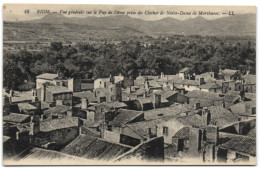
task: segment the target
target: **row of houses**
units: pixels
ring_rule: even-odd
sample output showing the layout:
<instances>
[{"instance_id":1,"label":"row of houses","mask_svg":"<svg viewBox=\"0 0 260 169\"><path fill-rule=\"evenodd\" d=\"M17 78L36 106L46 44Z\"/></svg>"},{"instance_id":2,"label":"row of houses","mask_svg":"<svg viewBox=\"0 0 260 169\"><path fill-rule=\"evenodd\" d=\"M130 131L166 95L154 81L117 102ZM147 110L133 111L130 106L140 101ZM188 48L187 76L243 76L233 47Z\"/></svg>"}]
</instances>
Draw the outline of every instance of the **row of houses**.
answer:
<instances>
[{"instance_id":1,"label":"row of houses","mask_svg":"<svg viewBox=\"0 0 260 169\"><path fill-rule=\"evenodd\" d=\"M6 93L4 111L4 158L20 161L27 160L33 156L39 159L56 159L60 157L71 160L81 160L89 163L89 160L100 160L110 162L122 162L127 159L136 158L143 161L165 162L189 162L189 158L195 158L202 163L222 162L243 163L254 162L256 155L255 133L256 113L255 90L244 91L246 84L254 86L255 84L249 74L242 77L238 71L221 70L216 76L212 71L199 75L192 74L189 68L185 68L175 75L145 76L141 75L134 80L128 79L121 75L112 77L97 79L93 82L75 78L66 80L62 79L56 74L45 74L37 76L36 89L29 92L14 92ZM93 87L88 90L82 89L83 84ZM5 148L11 144L15 148L11 151ZM240 82L242 89L236 86ZM45 155L37 157L41 153Z\"/></svg>"}]
</instances>

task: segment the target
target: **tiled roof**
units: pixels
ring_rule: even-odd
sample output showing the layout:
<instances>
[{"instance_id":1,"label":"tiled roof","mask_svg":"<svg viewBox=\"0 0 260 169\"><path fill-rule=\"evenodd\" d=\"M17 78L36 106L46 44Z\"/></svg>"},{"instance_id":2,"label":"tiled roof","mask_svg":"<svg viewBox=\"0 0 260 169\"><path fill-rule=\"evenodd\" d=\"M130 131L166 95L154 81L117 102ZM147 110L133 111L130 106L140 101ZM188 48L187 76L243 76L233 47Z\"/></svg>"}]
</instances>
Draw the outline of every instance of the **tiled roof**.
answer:
<instances>
[{"instance_id":1,"label":"tiled roof","mask_svg":"<svg viewBox=\"0 0 260 169\"><path fill-rule=\"evenodd\" d=\"M32 98L30 94L26 94L28 95L24 95L17 97L12 97L12 101L11 99L12 103L27 102L31 102L32 100Z\"/></svg>"},{"instance_id":2,"label":"tiled roof","mask_svg":"<svg viewBox=\"0 0 260 169\"><path fill-rule=\"evenodd\" d=\"M202 125L202 120L201 116L196 114L191 114L193 115L190 115L178 117L176 119L183 124L188 126L201 127L205 125L203 123Z\"/></svg>"},{"instance_id":3,"label":"tiled roof","mask_svg":"<svg viewBox=\"0 0 260 169\"><path fill-rule=\"evenodd\" d=\"M137 100L142 104L152 104L153 102L153 97L151 96L149 96L145 98L139 98L135 99ZM163 97L161 97L161 103L166 103L169 101L167 100Z\"/></svg>"},{"instance_id":4,"label":"tiled roof","mask_svg":"<svg viewBox=\"0 0 260 169\"><path fill-rule=\"evenodd\" d=\"M84 158L89 159L101 160L108 161L114 159L120 155L130 150L131 148L130 146L109 142L105 140L87 135L80 135L64 148L60 151L67 154Z\"/></svg>"},{"instance_id":5,"label":"tiled roof","mask_svg":"<svg viewBox=\"0 0 260 169\"><path fill-rule=\"evenodd\" d=\"M219 94L208 92L206 92L198 90L193 90L195 91L192 91L186 94L187 97L194 98L204 99L213 100L223 100L223 98L219 97Z\"/></svg>"},{"instance_id":6,"label":"tiled roof","mask_svg":"<svg viewBox=\"0 0 260 169\"><path fill-rule=\"evenodd\" d=\"M88 91L83 91L81 92L75 92L73 93L73 97L83 98L87 98L89 102L97 102L97 98L95 97L94 96L92 92Z\"/></svg>"},{"instance_id":7,"label":"tiled roof","mask_svg":"<svg viewBox=\"0 0 260 169\"><path fill-rule=\"evenodd\" d=\"M185 69L184 67L181 71L180 69L180 73L183 73L189 70L189 68L187 66Z\"/></svg>"},{"instance_id":8,"label":"tiled roof","mask_svg":"<svg viewBox=\"0 0 260 169\"><path fill-rule=\"evenodd\" d=\"M199 88L206 89L216 89L221 88L221 86L215 83L205 83L207 84L200 85Z\"/></svg>"},{"instance_id":9,"label":"tiled roof","mask_svg":"<svg viewBox=\"0 0 260 169\"><path fill-rule=\"evenodd\" d=\"M227 149L238 152L243 153L249 154L253 156L256 156L256 139L250 137L239 135L234 135L230 140L218 146L221 148Z\"/></svg>"},{"instance_id":10,"label":"tiled roof","mask_svg":"<svg viewBox=\"0 0 260 169\"><path fill-rule=\"evenodd\" d=\"M157 91L153 93L159 94L164 98L166 99L178 93L177 91L167 90L168 91L163 90L159 90L161 91Z\"/></svg>"},{"instance_id":11,"label":"tiled roof","mask_svg":"<svg viewBox=\"0 0 260 169\"><path fill-rule=\"evenodd\" d=\"M45 79L52 80L58 78L58 74L46 73L36 76L36 78Z\"/></svg>"},{"instance_id":12,"label":"tiled roof","mask_svg":"<svg viewBox=\"0 0 260 169\"><path fill-rule=\"evenodd\" d=\"M159 118L161 119L147 120L143 121L134 123L127 124L126 126L130 128L135 132L139 134L141 136L145 137L149 137L148 129L151 128L156 128L156 124L157 124L165 119L163 118Z\"/></svg>"},{"instance_id":13,"label":"tiled roof","mask_svg":"<svg viewBox=\"0 0 260 169\"><path fill-rule=\"evenodd\" d=\"M144 114L143 113L142 111L138 111L123 109L119 109L118 112L119 113L112 121L111 120L109 124L111 125L120 127L121 126L128 123L129 122L135 119L135 118L140 116Z\"/></svg>"},{"instance_id":14,"label":"tiled roof","mask_svg":"<svg viewBox=\"0 0 260 169\"><path fill-rule=\"evenodd\" d=\"M8 122L21 123L30 118L31 117L30 115L20 114L14 113L12 113L6 116L3 116L3 121Z\"/></svg>"},{"instance_id":15,"label":"tiled roof","mask_svg":"<svg viewBox=\"0 0 260 169\"><path fill-rule=\"evenodd\" d=\"M227 102L233 102L238 99L240 98L240 92L238 91L229 91L225 94L224 99L224 101Z\"/></svg>"},{"instance_id":16,"label":"tiled roof","mask_svg":"<svg viewBox=\"0 0 260 169\"><path fill-rule=\"evenodd\" d=\"M55 119L49 120L45 120L40 122L40 131L45 132L47 132L60 129L74 127L78 126L78 118L68 117L66 118Z\"/></svg>"},{"instance_id":17,"label":"tiled roof","mask_svg":"<svg viewBox=\"0 0 260 169\"><path fill-rule=\"evenodd\" d=\"M193 80L185 79L181 82L180 83L180 84L194 86L199 86L199 81Z\"/></svg>"},{"instance_id":18,"label":"tiled roof","mask_svg":"<svg viewBox=\"0 0 260 169\"><path fill-rule=\"evenodd\" d=\"M256 75L246 75L242 78L244 79L244 84L256 84Z\"/></svg>"},{"instance_id":19,"label":"tiled roof","mask_svg":"<svg viewBox=\"0 0 260 169\"><path fill-rule=\"evenodd\" d=\"M3 160L7 159L8 160L12 159L12 158L21 153L27 149L28 149L32 146L30 145L29 144L25 142L19 141L14 138L6 136L3 136Z\"/></svg>"},{"instance_id":20,"label":"tiled roof","mask_svg":"<svg viewBox=\"0 0 260 169\"><path fill-rule=\"evenodd\" d=\"M243 102L244 101L240 102L231 106L230 107L231 111L235 113L235 114L242 115L252 115L252 108L255 108L256 106L256 101L249 101Z\"/></svg>"},{"instance_id":21,"label":"tiled roof","mask_svg":"<svg viewBox=\"0 0 260 169\"><path fill-rule=\"evenodd\" d=\"M145 120L157 119L160 118L170 116L177 116L181 113L183 112L187 112L188 110L188 106L187 108L182 105L175 105L177 106L173 106L162 108L154 109L145 111L144 114Z\"/></svg>"},{"instance_id":22,"label":"tiled roof","mask_svg":"<svg viewBox=\"0 0 260 169\"><path fill-rule=\"evenodd\" d=\"M190 128L188 127L184 127L178 131L173 137L173 138L184 139L189 139Z\"/></svg>"},{"instance_id":23,"label":"tiled roof","mask_svg":"<svg viewBox=\"0 0 260 169\"><path fill-rule=\"evenodd\" d=\"M56 106L44 111L44 114L47 114L60 113L66 112L72 108L69 106L62 105L58 105Z\"/></svg>"},{"instance_id":24,"label":"tiled roof","mask_svg":"<svg viewBox=\"0 0 260 169\"><path fill-rule=\"evenodd\" d=\"M35 110L38 109L34 106L28 103L18 103L18 107L23 109L26 110Z\"/></svg>"},{"instance_id":25,"label":"tiled roof","mask_svg":"<svg viewBox=\"0 0 260 169\"><path fill-rule=\"evenodd\" d=\"M78 157L72 156L56 151L49 150L38 148L34 147L36 148L27 149L29 150L25 151L17 156L14 160L17 161L32 160L33 158L34 162L41 161L62 161L66 163L66 162L71 161L81 161L85 159L83 159Z\"/></svg>"},{"instance_id":26,"label":"tiled roof","mask_svg":"<svg viewBox=\"0 0 260 169\"><path fill-rule=\"evenodd\" d=\"M251 100L256 100L256 93L245 93L245 97Z\"/></svg>"},{"instance_id":27,"label":"tiled roof","mask_svg":"<svg viewBox=\"0 0 260 169\"><path fill-rule=\"evenodd\" d=\"M221 127L221 126L236 122L238 122L238 116L230 111L226 109L221 106L213 106L208 108L210 112L211 116L211 121L213 121L217 122L217 125Z\"/></svg>"},{"instance_id":28,"label":"tiled roof","mask_svg":"<svg viewBox=\"0 0 260 169\"><path fill-rule=\"evenodd\" d=\"M142 104L151 104L152 102L150 97L146 98L139 98L135 100L137 100Z\"/></svg>"},{"instance_id":29,"label":"tiled roof","mask_svg":"<svg viewBox=\"0 0 260 169\"><path fill-rule=\"evenodd\" d=\"M61 86L47 86L47 90L49 90L52 94L67 93L71 93L73 92L68 89L68 88Z\"/></svg>"},{"instance_id":30,"label":"tiled roof","mask_svg":"<svg viewBox=\"0 0 260 169\"><path fill-rule=\"evenodd\" d=\"M104 102L99 104L93 105L96 106L105 105L111 108L123 108L128 106L124 103L122 102Z\"/></svg>"},{"instance_id":31,"label":"tiled roof","mask_svg":"<svg viewBox=\"0 0 260 169\"><path fill-rule=\"evenodd\" d=\"M248 134L245 136L251 137L256 139L256 127L254 127L254 128L250 130Z\"/></svg>"}]
</instances>

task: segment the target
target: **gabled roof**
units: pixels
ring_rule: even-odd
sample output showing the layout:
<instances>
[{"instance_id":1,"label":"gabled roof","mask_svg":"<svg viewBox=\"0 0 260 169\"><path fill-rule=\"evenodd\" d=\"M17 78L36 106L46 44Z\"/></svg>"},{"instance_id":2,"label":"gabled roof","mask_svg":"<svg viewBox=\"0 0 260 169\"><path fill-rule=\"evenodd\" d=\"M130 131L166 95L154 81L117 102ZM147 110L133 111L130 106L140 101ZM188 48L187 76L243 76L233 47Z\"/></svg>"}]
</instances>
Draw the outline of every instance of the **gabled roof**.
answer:
<instances>
[{"instance_id":1,"label":"gabled roof","mask_svg":"<svg viewBox=\"0 0 260 169\"><path fill-rule=\"evenodd\" d=\"M249 154L253 156L256 156L256 139L250 137L239 135L234 135L236 136L232 136L232 138L228 141L218 146L221 148L222 148L238 152L243 153Z\"/></svg>"},{"instance_id":2,"label":"gabled roof","mask_svg":"<svg viewBox=\"0 0 260 169\"><path fill-rule=\"evenodd\" d=\"M224 99L224 101L227 102L233 102L240 98L240 92L238 91L229 91L225 94Z\"/></svg>"},{"instance_id":3,"label":"gabled roof","mask_svg":"<svg viewBox=\"0 0 260 169\"><path fill-rule=\"evenodd\" d=\"M226 109L221 106L213 106L208 108L210 112L211 117L211 121L214 122L216 122L216 125L220 127L225 126L229 124L232 124L239 121L238 115L237 115L234 113Z\"/></svg>"},{"instance_id":4,"label":"gabled roof","mask_svg":"<svg viewBox=\"0 0 260 169\"><path fill-rule=\"evenodd\" d=\"M39 79L43 79L52 80L58 78L58 74L46 73L42 74L35 77Z\"/></svg>"},{"instance_id":5,"label":"gabled roof","mask_svg":"<svg viewBox=\"0 0 260 169\"><path fill-rule=\"evenodd\" d=\"M162 95L160 96L164 98L167 99L172 96L178 93L177 91L167 90L168 91L162 90L158 91L155 91L154 93Z\"/></svg>"},{"instance_id":6,"label":"gabled roof","mask_svg":"<svg viewBox=\"0 0 260 169\"><path fill-rule=\"evenodd\" d=\"M8 122L21 123L29 119L30 119L31 116L30 115L20 114L14 113L12 113L6 116L3 116L3 120L4 122Z\"/></svg>"},{"instance_id":7,"label":"gabled roof","mask_svg":"<svg viewBox=\"0 0 260 169\"><path fill-rule=\"evenodd\" d=\"M128 127L136 133L143 137L149 137L148 129L151 128L156 128L156 124L157 124L165 119L163 118L159 118L161 119L147 120L139 122L131 123L126 125L126 127Z\"/></svg>"},{"instance_id":8,"label":"gabled roof","mask_svg":"<svg viewBox=\"0 0 260 169\"><path fill-rule=\"evenodd\" d=\"M44 114L47 114L60 113L66 112L72 108L69 106L62 105L58 105L56 106L44 111Z\"/></svg>"},{"instance_id":9,"label":"gabled roof","mask_svg":"<svg viewBox=\"0 0 260 169\"><path fill-rule=\"evenodd\" d=\"M40 122L40 131L45 132L47 132L60 129L73 127L77 127L78 125L78 118L70 117L65 117L67 118L62 118L49 120L45 120Z\"/></svg>"},{"instance_id":10,"label":"gabled roof","mask_svg":"<svg viewBox=\"0 0 260 169\"><path fill-rule=\"evenodd\" d=\"M129 122L133 121L135 118L139 117L144 114L143 111L138 111L123 109L119 109L118 112L119 113L113 120L109 122L109 125L120 127L128 123Z\"/></svg>"},{"instance_id":11,"label":"gabled roof","mask_svg":"<svg viewBox=\"0 0 260 169\"><path fill-rule=\"evenodd\" d=\"M173 137L173 138L184 139L189 139L190 128L188 127L184 127L178 131Z\"/></svg>"},{"instance_id":12,"label":"gabled roof","mask_svg":"<svg viewBox=\"0 0 260 169\"><path fill-rule=\"evenodd\" d=\"M60 151L63 153L88 159L92 159L99 160L109 161L130 150L132 147L129 146L116 143L109 142L106 140L100 138L94 137L87 135L80 135L64 148Z\"/></svg>"},{"instance_id":13,"label":"gabled roof","mask_svg":"<svg viewBox=\"0 0 260 169\"><path fill-rule=\"evenodd\" d=\"M219 94L208 92L206 92L198 90L193 90L195 91L192 91L186 94L187 97L194 98L204 99L213 100L223 100L223 98L219 97Z\"/></svg>"},{"instance_id":14,"label":"gabled roof","mask_svg":"<svg viewBox=\"0 0 260 169\"><path fill-rule=\"evenodd\" d=\"M185 68L184 68L178 72L183 73L189 71L189 68L187 67Z\"/></svg>"},{"instance_id":15,"label":"gabled roof","mask_svg":"<svg viewBox=\"0 0 260 169\"><path fill-rule=\"evenodd\" d=\"M256 101L249 101L243 102L244 101L240 102L231 106L230 107L231 111L239 115L252 115L252 108L255 108L256 106Z\"/></svg>"},{"instance_id":16,"label":"gabled roof","mask_svg":"<svg viewBox=\"0 0 260 169\"><path fill-rule=\"evenodd\" d=\"M73 92L68 89L68 88L61 86L47 86L47 90L51 92L53 94L67 93L71 93Z\"/></svg>"}]
</instances>

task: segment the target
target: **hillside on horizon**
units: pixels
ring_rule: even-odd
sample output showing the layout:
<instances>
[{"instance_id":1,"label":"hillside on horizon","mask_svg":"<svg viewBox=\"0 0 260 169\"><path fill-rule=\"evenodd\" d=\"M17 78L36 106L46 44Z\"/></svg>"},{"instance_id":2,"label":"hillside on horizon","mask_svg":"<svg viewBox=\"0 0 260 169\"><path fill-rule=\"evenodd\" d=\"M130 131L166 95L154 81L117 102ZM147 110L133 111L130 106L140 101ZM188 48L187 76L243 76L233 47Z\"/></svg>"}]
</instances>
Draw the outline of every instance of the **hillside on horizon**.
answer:
<instances>
[{"instance_id":1,"label":"hillside on horizon","mask_svg":"<svg viewBox=\"0 0 260 169\"><path fill-rule=\"evenodd\" d=\"M47 33L56 36L60 33L69 35L69 33L74 34L70 36L81 36L81 34L97 34L97 36L106 36L110 35L115 37L119 36L146 35L169 35L173 34L192 35L200 35L204 36L208 35L239 36L243 36L247 35L251 36L255 36L256 32L256 14L247 14L224 17L218 19L208 20L201 16L185 20L180 20L170 17L166 17L162 19L153 21L148 21L123 15L99 17L91 16L83 18L75 17L67 17L61 14L51 13L39 19L26 21L14 22L4 22L4 36L7 36L6 33L14 39L20 40L14 37L20 32L19 28L24 29L22 34L34 34L44 36L43 33L52 30L52 31ZM40 30L37 28L40 24L42 26ZM78 35L73 33L77 30ZM12 30L13 31L7 30L7 28ZM29 29L27 31L23 28ZM4 37L4 39L10 39L5 37Z\"/></svg>"}]
</instances>

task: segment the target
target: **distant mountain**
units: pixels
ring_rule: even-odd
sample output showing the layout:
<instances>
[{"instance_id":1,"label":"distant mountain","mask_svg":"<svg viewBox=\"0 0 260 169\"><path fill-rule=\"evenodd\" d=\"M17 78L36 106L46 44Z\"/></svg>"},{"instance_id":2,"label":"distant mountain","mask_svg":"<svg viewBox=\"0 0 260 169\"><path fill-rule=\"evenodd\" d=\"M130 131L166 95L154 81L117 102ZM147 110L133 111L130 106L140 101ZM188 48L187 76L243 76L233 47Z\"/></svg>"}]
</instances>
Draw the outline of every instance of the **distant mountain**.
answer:
<instances>
[{"instance_id":1,"label":"distant mountain","mask_svg":"<svg viewBox=\"0 0 260 169\"><path fill-rule=\"evenodd\" d=\"M98 17L87 17L83 18L73 17L65 17L63 14L52 13L47 15L40 19L28 21L25 22L30 23L37 23L60 24L74 24L74 27L77 29L76 27L82 28L82 25L87 26L92 29L99 30L114 30L122 32L126 31L139 34L139 33L156 34L182 34L217 35L256 35L256 14L247 14L231 16L220 18L221 19L208 20L201 16L194 18L182 21L169 17L164 18L160 20L152 21L146 21L144 20L121 15L116 16Z\"/></svg>"}]
</instances>

